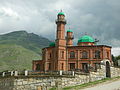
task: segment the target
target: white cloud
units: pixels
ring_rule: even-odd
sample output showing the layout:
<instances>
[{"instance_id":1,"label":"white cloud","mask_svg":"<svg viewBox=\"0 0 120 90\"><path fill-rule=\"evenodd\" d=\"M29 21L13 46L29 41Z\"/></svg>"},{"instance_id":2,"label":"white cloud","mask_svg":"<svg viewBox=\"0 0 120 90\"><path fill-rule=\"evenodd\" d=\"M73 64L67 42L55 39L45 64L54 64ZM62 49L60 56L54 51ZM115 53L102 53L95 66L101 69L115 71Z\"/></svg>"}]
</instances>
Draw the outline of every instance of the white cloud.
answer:
<instances>
[{"instance_id":1,"label":"white cloud","mask_svg":"<svg viewBox=\"0 0 120 90\"><path fill-rule=\"evenodd\" d=\"M4 16L8 17L12 17L18 19L20 17L17 12L13 11L11 8L1 7L0 10L0 15L1 13L4 18Z\"/></svg>"},{"instance_id":2,"label":"white cloud","mask_svg":"<svg viewBox=\"0 0 120 90\"><path fill-rule=\"evenodd\" d=\"M100 39L101 44L105 42L105 44L111 44L114 46L119 46L120 39L119 34L120 36L120 17L119 19L120 11L120 4L119 6L120 0L73 0L1 0L0 5L0 33L5 33L10 31L14 31L23 29L29 31L27 32L31 32L39 34L48 38L54 39L55 37L55 30L56 32L55 22L56 16L59 10L62 9L65 13L67 21L66 29L70 27L74 32L74 35L76 39L75 42L77 39L77 38L81 37L81 33L87 32L93 36L95 36L99 39ZM114 41L114 43L110 43L113 41ZM116 41L113 40L115 39Z\"/></svg>"},{"instance_id":3,"label":"white cloud","mask_svg":"<svg viewBox=\"0 0 120 90\"><path fill-rule=\"evenodd\" d=\"M115 57L116 56L120 55L120 47L115 47L117 48L112 48L112 53Z\"/></svg>"}]
</instances>

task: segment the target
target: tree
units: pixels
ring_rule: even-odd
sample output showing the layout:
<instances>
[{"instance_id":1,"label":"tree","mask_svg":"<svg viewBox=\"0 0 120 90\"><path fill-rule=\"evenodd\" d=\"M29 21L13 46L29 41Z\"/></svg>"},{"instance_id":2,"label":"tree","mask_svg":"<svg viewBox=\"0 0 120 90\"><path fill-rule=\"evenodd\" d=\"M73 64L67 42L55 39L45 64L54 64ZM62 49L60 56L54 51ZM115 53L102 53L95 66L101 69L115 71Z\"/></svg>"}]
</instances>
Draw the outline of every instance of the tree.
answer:
<instances>
[{"instance_id":1,"label":"tree","mask_svg":"<svg viewBox=\"0 0 120 90\"><path fill-rule=\"evenodd\" d=\"M118 60L120 60L120 55L115 57L113 56L115 55L112 55L112 59L114 66L118 66Z\"/></svg>"},{"instance_id":2,"label":"tree","mask_svg":"<svg viewBox=\"0 0 120 90\"><path fill-rule=\"evenodd\" d=\"M114 55L112 55L112 57L113 65L116 66L116 61Z\"/></svg>"},{"instance_id":3,"label":"tree","mask_svg":"<svg viewBox=\"0 0 120 90\"><path fill-rule=\"evenodd\" d=\"M120 55L116 57L116 60L120 60Z\"/></svg>"}]
</instances>

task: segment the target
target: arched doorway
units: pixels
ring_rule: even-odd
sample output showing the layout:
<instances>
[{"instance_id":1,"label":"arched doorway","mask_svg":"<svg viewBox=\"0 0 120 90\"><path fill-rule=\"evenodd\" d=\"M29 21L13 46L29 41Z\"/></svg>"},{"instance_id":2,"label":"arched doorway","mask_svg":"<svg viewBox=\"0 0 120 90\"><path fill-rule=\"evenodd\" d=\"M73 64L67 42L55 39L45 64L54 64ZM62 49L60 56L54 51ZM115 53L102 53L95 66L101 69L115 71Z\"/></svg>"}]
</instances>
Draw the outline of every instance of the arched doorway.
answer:
<instances>
[{"instance_id":1,"label":"arched doorway","mask_svg":"<svg viewBox=\"0 0 120 90\"><path fill-rule=\"evenodd\" d=\"M110 68L110 64L107 60L106 62L106 77L111 77Z\"/></svg>"}]
</instances>

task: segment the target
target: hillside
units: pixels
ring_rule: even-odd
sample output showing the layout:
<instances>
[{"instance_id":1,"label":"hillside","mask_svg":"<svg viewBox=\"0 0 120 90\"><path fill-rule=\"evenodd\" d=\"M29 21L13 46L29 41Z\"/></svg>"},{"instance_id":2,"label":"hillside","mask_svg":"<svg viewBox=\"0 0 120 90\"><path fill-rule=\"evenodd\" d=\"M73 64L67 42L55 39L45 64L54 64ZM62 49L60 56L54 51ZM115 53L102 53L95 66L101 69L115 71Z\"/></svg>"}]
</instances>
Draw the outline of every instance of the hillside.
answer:
<instances>
[{"instance_id":1,"label":"hillside","mask_svg":"<svg viewBox=\"0 0 120 90\"><path fill-rule=\"evenodd\" d=\"M29 49L39 54L40 52L41 54L40 48L42 48L48 46L51 41L47 39L33 33L28 33L25 31L15 31L7 34L1 35L0 36L0 44L14 44L19 45L27 49Z\"/></svg>"},{"instance_id":2,"label":"hillside","mask_svg":"<svg viewBox=\"0 0 120 90\"><path fill-rule=\"evenodd\" d=\"M32 65L32 60L37 59L37 60L41 59L41 56L32 51L29 50L22 47L23 46L13 45L7 45L3 44L5 45L0 45L0 71L9 70L20 70L27 69L31 69Z\"/></svg>"},{"instance_id":3,"label":"hillside","mask_svg":"<svg viewBox=\"0 0 120 90\"><path fill-rule=\"evenodd\" d=\"M41 48L48 46L48 44L52 41L50 41L47 39L32 33L28 33L25 31L14 31L16 32L7 33L9 34L0 35L0 71L9 70L20 70L27 69L31 70L32 66L32 60L37 60L41 59Z\"/></svg>"}]
</instances>

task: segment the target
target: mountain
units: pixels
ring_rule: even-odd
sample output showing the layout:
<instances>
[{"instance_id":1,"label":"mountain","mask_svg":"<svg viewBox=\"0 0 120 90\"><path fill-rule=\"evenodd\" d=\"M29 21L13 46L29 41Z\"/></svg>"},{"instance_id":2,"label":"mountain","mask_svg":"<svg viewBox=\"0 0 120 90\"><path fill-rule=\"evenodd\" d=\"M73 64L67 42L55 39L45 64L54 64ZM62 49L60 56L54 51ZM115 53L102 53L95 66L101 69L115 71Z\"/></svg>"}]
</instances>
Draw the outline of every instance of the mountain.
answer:
<instances>
[{"instance_id":1,"label":"mountain","mask_svg":"<svg viewBox=\"0 0 120 90\"><path fill-rule=\"evenodd\" d=\"M41 50L43 47L47 47L51 41L45 38L40 36L33 33L28 33L25 31L14 31L16 32L7 33L9 34L0 35L0 71L9 70L20 70L27 69L31 70L32 66L32 60L37 60L41 59Z\"/></svg>"},{"instance_id":2,"label":"mountain","mask_svg":"<svg viewBox=\"0 0 120 90\"><path fill-rule=\"evenodd\" d=\"M34 51L39 54L40 52L41 54L40 48L42 48L48 46L51 41L47 39L37 35L33 33L28 33L25 31L15 31L7 34L1 35L0 36L0 44L14 44L22 46L27 49L29 49L33 51Z\"/></svg>"}]
</instances>

